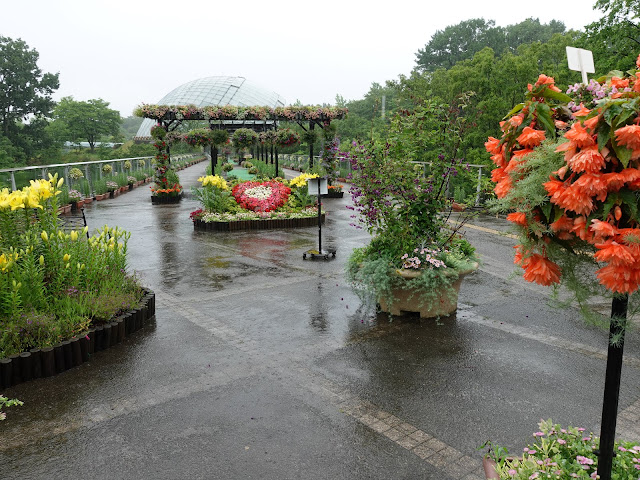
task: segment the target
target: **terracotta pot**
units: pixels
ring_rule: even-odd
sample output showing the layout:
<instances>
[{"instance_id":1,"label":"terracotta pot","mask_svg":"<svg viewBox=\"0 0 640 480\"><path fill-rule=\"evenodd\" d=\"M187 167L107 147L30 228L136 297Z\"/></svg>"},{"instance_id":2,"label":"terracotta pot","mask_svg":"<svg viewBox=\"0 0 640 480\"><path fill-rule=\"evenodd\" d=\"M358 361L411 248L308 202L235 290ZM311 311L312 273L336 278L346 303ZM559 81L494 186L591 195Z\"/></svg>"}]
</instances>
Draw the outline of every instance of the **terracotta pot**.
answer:
<instances>
[{"instance_id":1,"label":"terracotta pot","mask_svg":"<svg viewBox=\"0 0 640 480\"><path fill-rule=\"evenodd\" d=\"M67 204L63 206L64 209L64 213L70 213L71 211L71 204Z\"/></svg>"},{"instance_id":2,"label":"terracotta pot","mask_svg":"<svg viewBox=\"0 0 640 480\"><path fill-rule=\"evenodd\" d=\"M400 316L404 312L416 312L420 313L420 318L432 318L442 316L447 316L453 313L457 310L457 306L459 290L464 276L474 271L478 268L478 264L475 264L475 268L467 271L463 271L459 273L459 277L449 288L443 288L428 299L424 299L420 298L420 294L411 288L396 288L392 290L394 301L390 306L384 298L380 298L379 302L381 310L396 316ZM398 275L406 279L410 279L420 275L419 270L397 270Z\"/></svg>"},{"instance_id":3,"label":"terracotta pot","mask_svg":"<svg viewBox=\"0 0 640 480\"><path fill-rule=\"evenodd\" d=\"M489 457L484 456L483 459L483 465L485 476L487 480L499 479L500 478L495 469L496 464L494 460Z\"/></svg>"}]
</instances>

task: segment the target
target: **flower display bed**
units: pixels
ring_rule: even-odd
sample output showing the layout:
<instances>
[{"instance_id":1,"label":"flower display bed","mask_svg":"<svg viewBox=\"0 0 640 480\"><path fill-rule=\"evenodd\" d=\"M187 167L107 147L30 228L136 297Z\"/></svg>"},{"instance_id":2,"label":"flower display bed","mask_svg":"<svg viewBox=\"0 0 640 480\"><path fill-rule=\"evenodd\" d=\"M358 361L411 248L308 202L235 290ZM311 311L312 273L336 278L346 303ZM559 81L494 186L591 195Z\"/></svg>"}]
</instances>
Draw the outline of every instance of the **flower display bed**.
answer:
<instances>
[{"instance_id":1,"label":"flower display bed","mask_svg":"<svg viewBox=\"0 0 640 480\"><path fill-rule=\"evenodd\" d=\"M338 192L330 191L328 193L323 195L323 198L343 198L344 194L344 192L342 191Z\"/></svg>"},{"instance_id":2,"label":"flower display bed","mask_svg":"<svg viewBox=\"0 0 640 480\"><path fill-rule=\"evenodd\" d=\"M175 196L156 196L152 195L151 198L152 204L156 205L159 204L175 204L179 203L182 197L181 195Z\"/></svg>"},{"instance_id":3,"label":"flower display bed","mask_svg":"<svg viewBox=\"0 0 640 480\"><path fill-rule=\"evenodd\" d=\"M77 366L89 360L94 353L106 349L123 341L127 337L154 320L155 316L155 293L147 289L139 308L127 312L102 325L91 328L85 336L75 337L48 348L36 349L23 353L0 359L0 388L7 388L29 380L52 376Z\"/></svg>"},{"instance_id":4,"label":"flower display bed","mask_svg":"<svg viewBox=\"0 0 640 480\"><path fill-rule=\"evenodd\" d=\"M205 222L198 219L194 219L194 230L213 231L227 231L250 230L280 229L287 228L298 228L318 226L318 217L307 217L305 218L274 219L254 220L246 220L223 222ZM322 214L322 222L325 222L325 214Z\"/></svg>"}]
</instances>

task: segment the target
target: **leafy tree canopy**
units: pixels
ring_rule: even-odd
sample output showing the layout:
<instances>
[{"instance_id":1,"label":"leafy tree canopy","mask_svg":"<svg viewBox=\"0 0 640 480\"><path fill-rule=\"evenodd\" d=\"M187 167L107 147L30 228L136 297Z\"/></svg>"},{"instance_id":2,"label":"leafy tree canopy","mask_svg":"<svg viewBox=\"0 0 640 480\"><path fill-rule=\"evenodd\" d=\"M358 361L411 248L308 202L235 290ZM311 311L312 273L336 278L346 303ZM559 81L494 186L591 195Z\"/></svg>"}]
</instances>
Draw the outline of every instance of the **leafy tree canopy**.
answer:
<instances>
[{"instance_id":1,"label":"leafy tree canopy","mask_svg":"<svg viewBox=\"0 0 640 480\"><path fill-rule=\"evenodd\" d=\"M582 46L593 51L595 67L598 74L605 74L612 70L625 70L634 64L640 50L640 3L636 0L598 0L593 7L602 11L603 15L602 19L587 26L585 35L582 42Z\"/></svg>"},{"instance_id":2,"label":"leafy tree canopy","mask_svg":"<svg viewBox=\"0 0 640 480\"><path fill-rule=\"evenodd\" d=\"M68 139L73 142L88 141L92 152L97 142L104 138L120 135L121 118L118 111L108 108L109 103L101 99L91 99L87 101L76 101L71 97L63 97L54 110L54 118L63 124Z\"/></svg>"},{"instance_id":3,"label":"leafy tree canopy","mask_svg":"<svg viewBox=\"0 0 640 480\"><path fill-rule=\"evenodd\" d=\"M27 119L31 116L48 116L54 105L51 95L59 86L58 74L43 73L37 65L39 55L37 51L29 48L27 44L23 41L0 36L0 119L3 135L11 138L16 122Z\"/></svg>"},{"instance_id":4,"label":"leafy tree canopy","mask_svg":"<svg viewBox=\"0 0 640 480\"><path fill-rule=\"evenodd\" d=\"M421 71L432 72L439 68L450 68L461 61L470 59L483 48L488 47L498 54L508 51L515 52L520 45L535 42L547 42L556 33L565 33L564 23L553 20L546 24L541 24L539 19L529 18L517 24L501 27L495 26L495 21L478 18L463 21L456 25L446 27L444 30L437 30L427 45L416 54L416 60L417 66Z\"/></svg>"}]
</instances>

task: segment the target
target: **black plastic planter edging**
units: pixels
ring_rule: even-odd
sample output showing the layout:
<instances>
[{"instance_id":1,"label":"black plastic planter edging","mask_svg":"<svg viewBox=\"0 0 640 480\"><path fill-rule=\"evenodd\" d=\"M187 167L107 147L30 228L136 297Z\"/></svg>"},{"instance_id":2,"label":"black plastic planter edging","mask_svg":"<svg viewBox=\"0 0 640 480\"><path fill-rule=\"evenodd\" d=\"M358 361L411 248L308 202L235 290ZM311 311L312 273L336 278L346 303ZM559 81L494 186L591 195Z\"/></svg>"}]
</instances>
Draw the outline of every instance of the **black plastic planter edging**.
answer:
<instances>
[{"instance_id":1,"label":"black plastic planter edging","mask_svg":"<svg viewBox=\"0 0 640 480\"><path fill-rule=\"evenodd\" d=\"M53 347L37 348L8 357L0 359L0 390L34 379L50 377L88 361L95 352L106 349L119 343L139 329L155 320L155 293L145 288L145 294L142 299L139 307L124 314L103 325L90 328L85 335L63 341Z\"/></svg>"},{"instance_id":2,"label":"black plastic planter edging","mask_svg":"<svg viewBox=\"0 0 640 480\"><path fill-rule=\"evenodd\" d=\"M35 379L41 378L43 375L42 366L41 353L41 349L37 348L30 350L32 357L32 368L33 366L32 374L32 378Z\"/></svg>"}]
</instances>

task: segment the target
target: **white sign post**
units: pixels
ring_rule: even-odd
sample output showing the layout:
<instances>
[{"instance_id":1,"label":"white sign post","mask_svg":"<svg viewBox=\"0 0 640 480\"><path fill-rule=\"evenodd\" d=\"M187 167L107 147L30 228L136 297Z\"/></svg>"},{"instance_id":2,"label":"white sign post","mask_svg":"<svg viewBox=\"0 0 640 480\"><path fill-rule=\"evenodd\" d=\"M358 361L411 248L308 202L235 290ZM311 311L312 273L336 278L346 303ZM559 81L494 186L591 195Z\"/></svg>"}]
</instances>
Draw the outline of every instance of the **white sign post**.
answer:
<instances>
[{"instance_id":1,"label":"white sign post","mask_svg":"<svg viewBox=\"0 0 640 480\"><path fill-rule=\"evenodd\" d=\"M312 258L321 258L328 259L331 254L333 259L336 255L336 250L334 249L323 250L322 245L322 218L321 214L322 206L322 195L328 194L328 183L327 178L323 177L307 178L308 194L311 195L317 195L318 225L319 234L318 239L318 250L309 250L303 254L303 259L306 259L308 254Z\"/></svg>"},{"instance_id":2,"label":"white sign post","mask_svg":"<svg viewBox=\"0 0 640 480\"><path fill-rule=\"evenodd\" d=\"M569 69L582 72L582 83L587 85L588 83L587 73L595 73L593 55L591 51L567 46L566 49Z\"/></svg>"}]
</instances>

